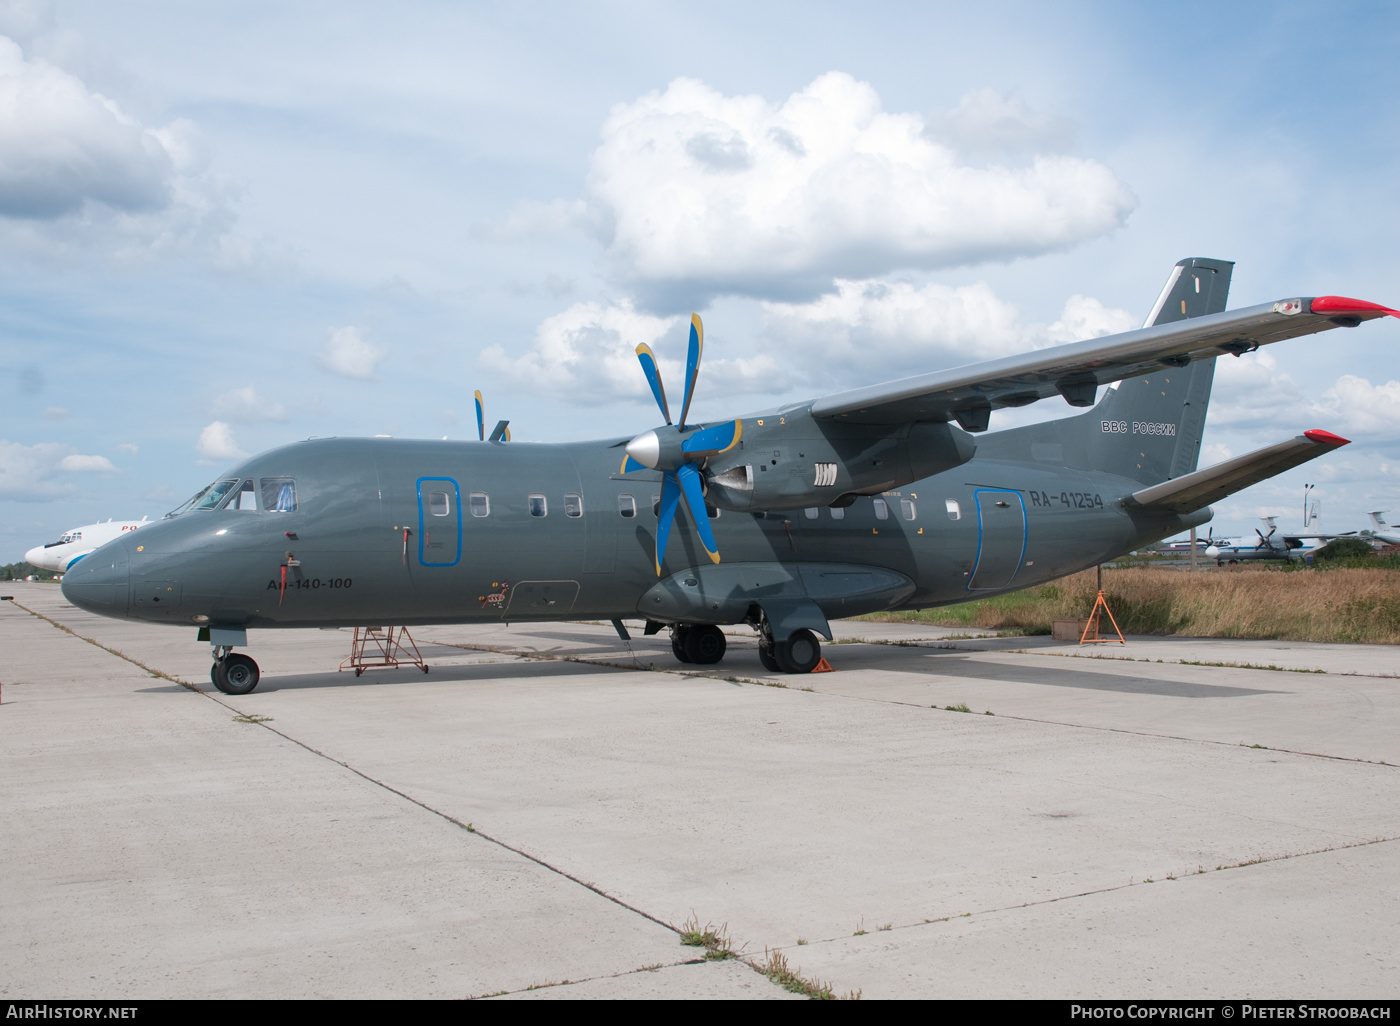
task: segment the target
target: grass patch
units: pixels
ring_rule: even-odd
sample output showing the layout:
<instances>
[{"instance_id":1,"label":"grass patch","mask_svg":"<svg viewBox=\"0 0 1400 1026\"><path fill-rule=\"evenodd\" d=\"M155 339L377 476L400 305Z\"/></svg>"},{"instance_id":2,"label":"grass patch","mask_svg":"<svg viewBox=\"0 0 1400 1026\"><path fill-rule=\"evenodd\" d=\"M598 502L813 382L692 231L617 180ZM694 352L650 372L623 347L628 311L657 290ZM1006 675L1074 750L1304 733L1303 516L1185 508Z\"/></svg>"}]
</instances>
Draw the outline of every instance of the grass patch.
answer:
<instances>
[{"instance_id":1,"label":"grass patch","mask_svg":"<svg viewBox=\"0 0 1400 1026\"><path fill-rule=\"evenodd\" d=\"M1130 634L1389 644L1400 644L1400 558L1374 556L1322 561L1321 568L1279 567L1246 564L1197 572L1149 566L1104 569L1104 592L1120 628ZM1097 577L1091 569L1051 583L1004 595L928 609L867 615L861 619L938 625L1034 635L1050 634L1052 620L1082 618L1093 607Z\"/></svg>"},{"instance_id":2,"label":"grass patch","mask_svg":"<svg viewBox=\"0 0 1400 1026\"><path fill-rule=\"evenodd\" d=\"M272 717L268 716L241 714L233 718L233 722L237 723L254 724L274 721Z\"/></svg>"},{"instance_id":3,"label":"grass patch","mask_svg":"<svg viewBox=\"0 0 1400 1026\"><path fill-rule=\"evenodd\" d=\"M760 963L754 963L754 968L767 977L774 983L793 993L802 994L813 1000L832 1000L837 998L830 985L819 980L810 980L800 976L800 966L796 970L790 966L785 957L780 951L765 949L765 960ZM844 995L845 1000L859 1000L862 992L858 990Z\"/></svg>"},{"instance_id":4,"label":"grass patch","mask_svg":"<svg viewBox=\"0 0 1400 1026\"><path fill-rule=\"evenodd\" d=\"M944 706L947 711L951 711L965 713L970 713L973 711L964 703L958 703L960 704Z\"/></svg>"},{"instance_id":5,"label":"grass patch","mask_svg":"<svg viewBox=\"0 0 1400 1026\"><path fill-rule=\"evenodd\" d=\"M727 930L727 923L717 928L711 922L702 927L693 912L691 918L684 923L679 931L681 944L686 946L701 947L705 949L704 960L709 961L727 960L737 957Z\"/></svg>"}]
</instances>

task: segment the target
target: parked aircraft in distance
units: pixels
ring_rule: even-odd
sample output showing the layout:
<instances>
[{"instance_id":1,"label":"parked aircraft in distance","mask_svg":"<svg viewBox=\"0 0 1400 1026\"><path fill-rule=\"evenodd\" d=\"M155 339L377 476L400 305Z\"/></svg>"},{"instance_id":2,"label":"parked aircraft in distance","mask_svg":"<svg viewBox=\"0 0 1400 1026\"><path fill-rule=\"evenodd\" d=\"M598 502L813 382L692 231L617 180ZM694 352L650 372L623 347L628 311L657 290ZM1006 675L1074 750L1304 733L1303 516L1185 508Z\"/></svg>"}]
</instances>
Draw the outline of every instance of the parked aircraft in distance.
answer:
<instances>
[{"instance_id":1,"label":"parked aircraft in distance","mask_svg":"<svg viewBox=\"0 0 1400 1026\"><path fill-rule=\"evenodd\" d=\"M24 555L25 562L37 568L64 574L72 565L97 548L125 533L133 531L148 525L149 521L144 517L141 521L107 521L68 530L56 541L30 549Z\"/></svg>"},{"instance_id":2,"label":"parked aircraft in distance","mask_svg":"<svg viewBox=\"0 0 1400 1026\"><path fill-rule=\"evenodd\" d=\"M1381 518L1385 510L1371 511L1367 515L1371 522L1372 528L1367 537L1374 541L1389 545L1400 545L1400 526L1386 524Z\"/></svg>"},{"instance_id":3,"label":"parked aircraft in distance","mask_svg":"<svg viewBox=\"0 0 1400 1026\"><path fill-rule=\"evenodd\" d=\"M1316 546L1307 547L1304 542L1355 536L1356 531L1339 534L1307 533L1283 535L1276 539L1276 516L1266 516L1259 518L1268 529L1268 534L1257 528L1255 530L1258 540L1256 544L1226 545L1213 544L1204 551L1207 557L1216 560L1217 565L1258 560L1290 560L1306 557Z\"/></svg>"},{"instance_id":4,"label":"parked aircraft in distance","mask_svg":"<svg viewBox=\"0 0 1400 1026\"><path fill-rule=\"evenodd\" d=\"M955 603L1041 584L1207 522L1212 502L1348 443L1319 429L1201 470L1197 464L1216 358L1400 312L1343 297L1292 298L1226 312L1231 262L1191 258L1177 264L1142 329L847 391L705 425L687 422L704 348L701 322L693 317L679 420L673 422L654 356L645 345L637 353L665 424L636 436L565 445L330 437L291 444L244 460L163 520L110 543L72 568L61 586L74 605L109 616L198 627L215 652L210 679L225 693L244 694L258 684L258 665L243 652L249 629L609 619L625 638L624 619L644 619L648 635L667 628L678 660L706 665L725 655L723 624L749 623L758 631L760 659L770 671L806 673L817 664L830 617ZM989 433L990 413L1056 396L1089 412L1046 423Z\"/></svg>"}]
</instances>

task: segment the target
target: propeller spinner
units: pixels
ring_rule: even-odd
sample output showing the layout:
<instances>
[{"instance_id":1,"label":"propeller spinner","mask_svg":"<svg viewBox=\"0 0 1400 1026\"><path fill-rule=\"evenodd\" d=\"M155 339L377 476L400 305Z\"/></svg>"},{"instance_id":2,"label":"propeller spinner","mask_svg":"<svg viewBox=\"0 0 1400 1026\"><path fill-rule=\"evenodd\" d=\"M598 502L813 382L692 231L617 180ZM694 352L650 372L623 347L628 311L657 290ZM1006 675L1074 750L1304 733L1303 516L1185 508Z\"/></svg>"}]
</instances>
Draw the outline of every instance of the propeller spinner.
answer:
<instances>
[{"instance_id":1,"label":"propeller spinner","mask_svg":"<svg viewBox=\"0 0 1400 1026\"><path fill-rule=\"evenodd\" d=\"M683 499L706 552L713 563L721 561L705 505L702 470L708 458L731 449L740 442L742 423L738 419L707 428L687 430L685 424L696 385L703 348L703 327L699 315L692 315L687 360L684 397L679 423L673 425L657 362L649 346L641 343L635 351L665 421L665 426L639 435L628 443L621 471L626 473L645 468L663 471L663 480L656 537L655 566L659 577L673 521Z\"/></svg>"}]
</instances>

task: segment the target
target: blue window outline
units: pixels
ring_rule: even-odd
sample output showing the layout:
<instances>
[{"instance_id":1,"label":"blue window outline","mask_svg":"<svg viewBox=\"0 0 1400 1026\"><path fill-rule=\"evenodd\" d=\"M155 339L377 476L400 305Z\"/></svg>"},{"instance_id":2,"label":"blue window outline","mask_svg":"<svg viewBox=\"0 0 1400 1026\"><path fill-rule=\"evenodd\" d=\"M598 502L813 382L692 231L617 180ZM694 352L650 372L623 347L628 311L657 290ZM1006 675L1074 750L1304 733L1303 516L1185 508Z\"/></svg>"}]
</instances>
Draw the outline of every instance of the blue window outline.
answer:
<instances>
[{"instance_id":1,"label":"blue window outline","mask_svg":"<svg viewBox=\"0 0 1400 1026\"><path fill-rule=\"evenodd\" d=\"M462 554L462 522L460 496L460 489L455 479L444 477L424 477L417 480L417 488L419 515L419 564L425 567L451 567L459 564ZM432 563L425 561L426 534L425 529L425 505L424 484L429 482L436 483L441 482L451 486L453 507L456 515L457 539L456 556L452 562Z\"/></svg>"}]
</instances>

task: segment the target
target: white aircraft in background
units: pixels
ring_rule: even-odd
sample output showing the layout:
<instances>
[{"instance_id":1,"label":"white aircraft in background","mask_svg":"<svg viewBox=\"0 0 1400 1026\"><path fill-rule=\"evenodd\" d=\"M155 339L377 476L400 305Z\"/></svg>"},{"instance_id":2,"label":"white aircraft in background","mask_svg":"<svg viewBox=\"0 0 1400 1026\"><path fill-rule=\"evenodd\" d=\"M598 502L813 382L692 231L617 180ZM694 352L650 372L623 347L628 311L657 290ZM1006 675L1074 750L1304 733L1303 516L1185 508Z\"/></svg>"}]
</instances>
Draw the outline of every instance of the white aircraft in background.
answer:
<instances>
[{"instance_id":1,"label":"white aircraft in background","mask_svg":"<svg viewBox=\"0 0 1400 1026\"><path fill-rule=\"evenodd\" d=\"M77 561L100 546L127 532L136 530L148 524L147 517L139 521L109 521L71 529L64 533L58 541L35 547L26 552L24 561L37 568L63 574Z\"/></svg>"},{"instance_id":2,"label":"white aircraft in background","mask_svg":"<svg viewBox=\"0 0 1400 1026\"><path fill-rule=\"evenodd\" d=\"M1276 540L1274 536L1277 530L1276 516L1265 516L1260 518L1268 533L1256 528L1258 541L1255 545L1244 544L1232 546L1215 543L1206 548L1205 555L1220 564L1254 560L1281 560L1290 561L1296 557L1305 558L1317 547L1304 545L1306 541L1320 542L1338 538L1355 536L1356 532L1346 532L1341 534L1309 533L1290 533Z\"/></svg>"},{"instance_id":3,"label":"white aircraft in background","mask_svg":"<svg viewBox=\"0 0 1400 1026\"><path fill-rule=\"evenodd\" d=\"M1367 514L1372 524L1372 530L1369 536L1371 540L1393 545L1400 545L1400 526L1394 525L1388 525L1380 518L1385 510L1371 512Z\"/></svg>"}]
</instances>

